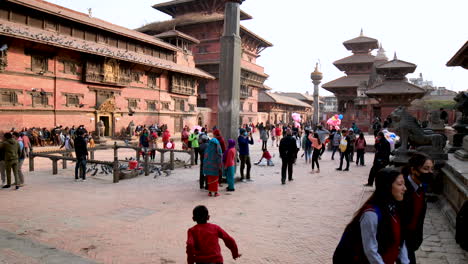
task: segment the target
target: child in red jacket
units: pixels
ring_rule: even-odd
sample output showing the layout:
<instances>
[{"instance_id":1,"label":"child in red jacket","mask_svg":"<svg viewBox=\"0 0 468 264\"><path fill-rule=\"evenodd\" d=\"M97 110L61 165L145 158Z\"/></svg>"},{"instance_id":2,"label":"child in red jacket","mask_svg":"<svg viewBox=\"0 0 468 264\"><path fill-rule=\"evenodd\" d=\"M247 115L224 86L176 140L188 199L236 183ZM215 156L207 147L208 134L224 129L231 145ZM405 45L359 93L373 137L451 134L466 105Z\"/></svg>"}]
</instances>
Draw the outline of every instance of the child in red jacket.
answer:
<instances>
[{"instance_id":1,"label":"child in red jacket","mask_svg":"<svg viewBox=\"0 0 468 264\"><path fill-rule=\"evenodd\" d=\"M206 223L210 218L207 207L200 205L193 209L193 220L197 222L197 224L188 230L187 246L186 248L188 264L201 263L223 263L223 258L221 254L221 249L217 240L220 238L224 241L225 245L231 250L232 256L235 260L242 255L238 253L238 249L235 240L231 237L220 227L214 224Z\"/></svg>"}]
</instances>

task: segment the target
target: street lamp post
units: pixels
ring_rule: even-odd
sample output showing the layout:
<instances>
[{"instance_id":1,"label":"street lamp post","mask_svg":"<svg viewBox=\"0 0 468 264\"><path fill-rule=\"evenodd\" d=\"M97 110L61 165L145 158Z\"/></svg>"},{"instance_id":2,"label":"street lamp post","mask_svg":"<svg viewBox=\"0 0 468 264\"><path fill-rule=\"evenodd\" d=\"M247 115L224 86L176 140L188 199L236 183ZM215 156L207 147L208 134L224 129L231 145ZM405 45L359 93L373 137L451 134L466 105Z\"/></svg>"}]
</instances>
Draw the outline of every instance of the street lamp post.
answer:
<instances>
[{"instance_id":1,"label":"street lamp post","mask_svg":"<svg viewBox=\"0 0 468 264\"><path fill-rule=\"evenodd\" d=\"M320 119L319 116L319 85L323 77L323 75L318 69L318 64L317 62L314 72L311 73L311 78L314 85L314 91L313 95L314 99L313 112L313 119L312 119L314 128L317 124L318 124Z\"/></svg>"}]
</instances>

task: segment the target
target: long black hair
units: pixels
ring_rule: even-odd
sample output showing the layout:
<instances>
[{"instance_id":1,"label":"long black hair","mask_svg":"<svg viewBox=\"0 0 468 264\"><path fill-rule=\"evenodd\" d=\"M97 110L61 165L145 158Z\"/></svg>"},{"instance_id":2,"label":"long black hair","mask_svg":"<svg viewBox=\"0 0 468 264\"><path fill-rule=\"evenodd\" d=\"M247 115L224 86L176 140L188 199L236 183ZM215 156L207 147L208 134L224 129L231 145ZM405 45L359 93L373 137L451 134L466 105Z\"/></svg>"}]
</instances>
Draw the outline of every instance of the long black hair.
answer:
<instances>
[{"instance_id":1,"label":"long black hair","mask_svg":"<svg viewBox=\"0 0 468 264\"><path fill-rule=\"evenodd\" d=\"M411 174L411 169L413 169L419 171L424 165L427 160L432 160L432 158L426 154L425 153L417 152L410 157L410 158L407 165L402 169L402 174L406 176L407 176Z\"/></svg>"},{"instance_id":2,"label":"long black hair","mask_svg":"<svg viewBox=\"0 0 468 264\"><path fill-rule=\"evenodd\" d=\"M392 185L401 173L400 169L392 168L384 168L379 171L376 178L376 189L374 192L355 214L352 220L348 225L349 226L354 223L359 222L362 215L369 206L375 206L380 209L381 219L378 226L377 236L379 241L379 248L384 248L393 242L393 235L391 227L391 214L390 207L399 205L394 198L392 192Z\"/></svg>"},{"instance_id":3,"label":"long black hair","mask_svg":"<svg viewBox=\"0 0 468 264\"><path fill-rule=\"evenodd\" d=\"M316 138L318 140L318 144L321 145L322 143L320 140L318 133L315 132L313 135L315 139Z\"/></svg>"}]
</instances>

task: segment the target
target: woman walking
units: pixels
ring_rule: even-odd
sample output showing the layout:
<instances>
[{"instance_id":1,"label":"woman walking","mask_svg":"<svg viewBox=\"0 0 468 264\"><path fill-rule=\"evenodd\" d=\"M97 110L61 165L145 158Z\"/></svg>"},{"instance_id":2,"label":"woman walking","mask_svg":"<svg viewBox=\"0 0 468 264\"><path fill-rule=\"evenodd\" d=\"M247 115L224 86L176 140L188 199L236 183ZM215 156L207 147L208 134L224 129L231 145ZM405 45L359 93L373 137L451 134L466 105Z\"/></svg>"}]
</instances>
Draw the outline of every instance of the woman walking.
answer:
<instances>
[{"instance_id":1,"label":"woman walking","mask_svg":"<svg viewBox=\"0 0 468 264\"><path fill-rule=\"evenodd\" d=\"M361 166L365 166L364 161L364 156L366 145L367 145L364 136L365 135L361 132L359 135L358 139L356 139L355 144L356 154L357 152L356 165L358 165L360 161L360 164Z\"/></svg>"},{"instance_id":2,"label":"woman walking","mask_svg":"<svg viewBox=\"0 0 468 264\"><path fill-rule=\"evenodd\" d=\"M376 190L357 212L352 220L345 229L344 233L333 255L333 264L356 264L367 263L394 264L397 260L402 264L408 264L409 262L407 249L405 244L400 222L400 204L403 199L406 190L405 181L399 170L386 168L379 171L376 181Z\"/></svg>"},{"instance_id":3,"label":"woman walking","mask_svg":"<svg viewBox=\"0 0 468 264\"><path fill-rule=\"evenodd\" d=\"M210 141L205 152L204 160L203 165L203 172L205 176L206 174L207 179L208 189L209 193L207 194L211 197L213 192L215 196L219 196L218 191L219 173L223 166L222 161L222 153L221 148L219 142L216 138L210 139Z\"/></svg>"},{"instance_id":4,"label":"woman walking","mask_svg":"<svg viewBox=\"0 0 468 264\"><path fill-rule=\"evenodd\" d=\"M310 130L305 130L305 132L302 138L302 146L304 153L306 164L308 164L312 160L311 156L312 150L312 143L309 139L309 134L310 136L311 132Z\"/></svg>"},{"instance_id":5,"label":"woman walking","mask_svg":"<svg viewBox=\"0 0 468 264\"><path fill-rule=\"evenodd\" d=\"M317 173L321 172L320 171L319 162L318 162L322 146L322 144L320 141L318 133L312 133L309 135L309 139L312 143L313 152L312 157L312 173L314 173L314 166L316 163L317 167Z\"/></svg>"},{"instance_id":6,"label":"woman walking","mask_svg":"<svg viewBox=\"0 0 468 264\"><path fill-rule=\"evenodd\" d=\"M227 191L235 191L234 185L234 181L235 169L236 169L235 164L236 149L235 148L235 140L229 138L228 143L228 148L225 153L224 151L223 158L224 170L228 184Z\"/></svg>"}]
</instances>

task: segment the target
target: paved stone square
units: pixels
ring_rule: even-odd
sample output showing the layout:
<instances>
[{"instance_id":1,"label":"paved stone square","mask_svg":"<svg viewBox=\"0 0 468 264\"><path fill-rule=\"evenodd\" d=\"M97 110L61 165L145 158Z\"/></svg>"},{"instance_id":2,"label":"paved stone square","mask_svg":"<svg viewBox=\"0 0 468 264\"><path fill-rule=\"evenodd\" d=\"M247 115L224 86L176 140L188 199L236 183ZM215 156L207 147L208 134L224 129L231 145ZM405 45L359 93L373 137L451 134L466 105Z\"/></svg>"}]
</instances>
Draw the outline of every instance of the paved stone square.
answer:
<instances>
[{"instance_id":1,"label":"paved stone square","mask_svg":"<svg viewBox=\"0 0 468 264\"><path fill-rule=\"evenodd\" d=\"M67 170L59 169L59 175L51 175L51 162L46 159L36 159L36 172L27 172L28 163L23 168L26 173L26 186L18 191L0 189L0 231L0 263L182 263L186 263L185 246L187 228L195 225L190 216L195 205L204 204L210 209L211 222L221 226L236 239L242 256L237 262L231 259L228 249L222 246L225 263L331 263L331 257L345 226L354 212L374 189L361 186L366 181L372 158L372 153L366 153L366 167L357 167L353 162L349 172L335 172L339 160L331 161L329 151L320 162L322 172L318 174L311 174L309 166L300 158L294 169L294 181L280 185L280 162L276 146L270 150L274 155L275 167L252 166L253 183L236 183L236 192L228 193L221 187L221 197L207 197L207 192L198 189L198 167L176 170L168 177L143 176L113 184L111 175L98 174L94 177L88 177L88 182L74 182L72 163ZM458 247L444 217L435 205L430 204L426 225L425 241L419 253L421 263L467 263L468 255ZM261 156L260 145L256 139L251 155L253 164ZM111 160L112 150L96 153L96 159ZM130 157L132 152L121 151L121 157ZM54 257L62 260L69 258L68 262L56 261ZM2 235L8 233L9 239Z\"/></svg>"}]
</instances>

